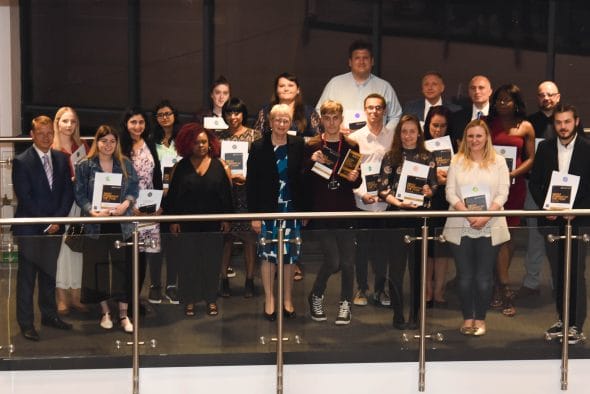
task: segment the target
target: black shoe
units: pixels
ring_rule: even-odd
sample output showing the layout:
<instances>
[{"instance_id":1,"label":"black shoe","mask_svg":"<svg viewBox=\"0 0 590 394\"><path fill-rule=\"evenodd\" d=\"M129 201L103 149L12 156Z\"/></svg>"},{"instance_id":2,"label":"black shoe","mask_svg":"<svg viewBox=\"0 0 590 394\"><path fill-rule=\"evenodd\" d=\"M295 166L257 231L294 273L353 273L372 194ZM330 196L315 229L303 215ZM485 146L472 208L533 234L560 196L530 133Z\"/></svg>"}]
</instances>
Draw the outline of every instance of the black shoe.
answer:
<instances>
[{"instance_id":1,"label":"black shoe","mask_svg":"<svg viewBox=\"0 0 590 394\"><path fill-rule=\"evenodd\" d=\"M219 296L226 298L231 296L231 291L228 278L221 278L220 283Z\"/></svg>"},{"instance_id":2,"label":"black shoe","mask_svg":"<svg viewBox=\"0 0 590 394\"><path fill-rule=\"evenodd\" d=\"M398 330L406 330L406 325L405 321L403 317L399 318L396 318L394 315L393 322L393 327Z\"/></svg>"},{"instance_id":3,"label":"black shoe","mask_svg":"<svg viewBox=\"0 0 590 394\"><path fill-rule=\"evenodd\" d=\"M58 317L54 317L50 318L42 318L41 323L44 326L52 327L58 329L67 330L71 330L73 326L70 324L65 322Z\"/></svg>"},{"instance_id":4,"label":"black shoe","mask_svg":"<svg viewBox=\"0 0 590 394\"><path fill-rule=\"evenodd\" d=\"M174 305L180 304L176 286L167 286L165 294L166 297L170 303L171 304L176 304Z\"/></svg>"},{"instance_id":5,"label":"black shoe","mask_svg":"<svg viewBox=\"0 0 590 394\"><path fill-rule=\"evenodd\" d=\"M246 279L245 284L245 288L244 297L246 298L250 298L254 296L255 294L254 282L253 279Z\"/></svg>"},{"instance_id":6,"label":"black shoe","mask_svg":"<svg viewBox=\"0 0 590 394\"><path fill-rule=\"evenodd\" d=\"M276 312L271 312L273 313L268 314L264 311L263 310L263 315L265 319L271 322L272 322L276 320Z\"/></svg>"},{"instance_id":7,"label":"black shoe","mask_svg":"<svg viewBox=\"0 0 590 394\"><path fill-rule=\"evenodd\" d=\"M296 317L296 313L295 310L291 311L287 311L286 309L283 309L283 314L284 318L291 319L295 318Z\"/></svg>"},{"instance_id":8,"label":"black shoe","mask_svg":"<svg viewBox=\"0 0 590 394\"><path fill-rule=\"evenodd\" d=\"M39 341L40 339L38 332L36 331L34 327L32 327L25 329L21 329L21 332L24 338L31 341Z\"/></svg>"},{"instance_id":9,"label":"black shoe","mask_svg":"<svg viewBox=\"0 0 590 394\"><path fill-rule=\"evenodd\" d=\"M428 300L430 301L426 301L426 308L429 309L433 308L434 304L434 301L432 300Z\"/></svg>"},{"instance_id":10,"label":"black shoe","mask_svg":"<svg viewBox=\"0 0 590 394\"><path fill-rule=\"evenodd\" d=\"M410 319L406 325L406 329L411 330L416 330L418 327L417 319Z\"/></svg>"},{"instance_id":11,"label":"black shoe","mask_svg":"<svg viewBox=\"0 0 590 394\"><path fill-rule=\"evenodd\" d=\"M161 287L159 286L150 286L148 298L148 302L152 304L160 304L162 301Z\"/></svg>"}]
</instances>

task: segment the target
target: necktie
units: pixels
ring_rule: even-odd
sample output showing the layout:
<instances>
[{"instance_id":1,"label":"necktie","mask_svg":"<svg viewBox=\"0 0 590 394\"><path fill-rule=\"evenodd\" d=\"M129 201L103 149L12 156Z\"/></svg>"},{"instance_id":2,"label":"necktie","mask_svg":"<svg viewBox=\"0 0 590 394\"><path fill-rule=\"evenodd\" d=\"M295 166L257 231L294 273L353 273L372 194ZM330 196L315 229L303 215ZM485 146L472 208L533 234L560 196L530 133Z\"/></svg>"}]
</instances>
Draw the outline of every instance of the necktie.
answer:
<instances>
[{"instance_id":1,"label":"necktie","mask_svg":"<svg viewBox=\"0 0 590 394\"><path fill-rule=\"evenodd\" d=\"M47 153L42 157L43 165L48 181L50 188L51 189L52 189L53 177L52 170Z\"/></svg>"},{"instance_id":2,"label":"necktie","mask_svg":"<svg viewBox=\"0 0 590 394\"><path fill-rule=\"evenodd\" d=\"M478 111L476 116L476 120L477 118L478 120L481 119L482 115L483 117L483 113L482 111Z\"/></svg>"}]
</instances>

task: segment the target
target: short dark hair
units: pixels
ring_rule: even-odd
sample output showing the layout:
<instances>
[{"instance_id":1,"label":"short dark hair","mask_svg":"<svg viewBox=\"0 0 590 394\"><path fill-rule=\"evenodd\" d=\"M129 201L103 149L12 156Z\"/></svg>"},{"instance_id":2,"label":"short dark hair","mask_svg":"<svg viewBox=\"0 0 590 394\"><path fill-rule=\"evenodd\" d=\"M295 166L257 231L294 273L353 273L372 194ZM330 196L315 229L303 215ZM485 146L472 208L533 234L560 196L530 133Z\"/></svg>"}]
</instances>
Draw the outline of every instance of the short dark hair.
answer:
<instances>
[{"instance_id":1,"label":"short dark hair","mask_svg":"<svg viewBox=\"0 0 590 394\"><path fill-rule=\"evenodd\" d=\"M223 105L222 110L222 116L225 120L226 115L230 113L237 112L243 114L243 122L246 122L248 117L248 113L246 105L241 99L236 97L232 97Z\"/></svg>"},{"instance_id":2,"label":"short dark hair","mask_svg":"<svg viewBox=\"0 0 590 394\"><path fill-rule=\"evenodd\" d=\"M571 112L573 113L574 117L574 119L578 119L578 115L576 107L570 104L564 103L559 103L555 108L553 114L554 115L558 113Z\"/></svg>"},{"instance_id":3,"label":"short dark hair","mask_svg":"<svg viewBox=\"0 0 590 394\"><path fill-rule=\"evenodd\" d=\"M364 99L363 104L363 109L366 105L366 101L371 98L376 98L381 100L383 105L383 109L385 110L387 105L386 104L386 99L381 95L377 93L371 93Z\"/></svg>"},{"instance_id":4,"label":"short dark hair","mask_svg":"<svg viewBox=\"0 0 590 394\"><path fill-rule=\"evenodd\" d=\"M359 50L368 50L372 58L373 56L373 48L371 43L367 41L361 40L357 40L353 42L352 42L350 46L349 47L349 58L352 58L352 55L354 51Z\"/></svg>"},{"instance_id":5,"label":"short dark hair","mask_svg":"<svg viewBox=\"0 0 590 394\"><path fill-rule=\"evenodd\" d=\"M444 79L441 73L437 71L431 70L429 70L423 74L422 79L423 79L428 76L434 76L441 80L444 84Z\"/></svg>"}]
</instances>

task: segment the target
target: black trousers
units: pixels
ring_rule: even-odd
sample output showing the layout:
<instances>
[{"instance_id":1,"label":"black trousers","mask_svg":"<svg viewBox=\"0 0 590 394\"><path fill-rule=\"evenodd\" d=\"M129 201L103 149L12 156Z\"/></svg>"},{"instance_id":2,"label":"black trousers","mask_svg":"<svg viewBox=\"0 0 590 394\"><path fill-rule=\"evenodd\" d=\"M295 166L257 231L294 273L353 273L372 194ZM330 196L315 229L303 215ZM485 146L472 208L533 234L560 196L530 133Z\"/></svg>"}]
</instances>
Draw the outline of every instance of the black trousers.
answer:
<instances>
[{"instance_id":1,"label":"black trousers","mask_svg":"<svg viewBox=\"0 0 590 394\"><path fill-rule=\"evenodd\" d=\"M57 310L55 296L55 282L57 259L59 254L61 242L61 235L50 236L44 235L42 236L18 237L18 244L19 248L18 255L17 292L17 320L19 325L23 330L33 327L34 317L34 302L33 297L36 281L38 281L38 304L42 318L53 318L57 316Z\"/></svg>"}]
</instances>

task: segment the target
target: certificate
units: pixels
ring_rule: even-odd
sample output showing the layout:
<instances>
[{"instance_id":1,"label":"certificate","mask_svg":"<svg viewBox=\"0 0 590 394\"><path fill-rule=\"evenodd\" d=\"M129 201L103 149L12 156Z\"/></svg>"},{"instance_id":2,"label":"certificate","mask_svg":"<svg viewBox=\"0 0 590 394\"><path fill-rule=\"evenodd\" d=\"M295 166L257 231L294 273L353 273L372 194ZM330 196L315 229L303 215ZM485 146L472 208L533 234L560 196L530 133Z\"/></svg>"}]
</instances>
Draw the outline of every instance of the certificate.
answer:
<instances>
[{"instance_id":1,"label":"certificate","mask_svg":"<svg viewBox=\"0 0 590 394\"><path fill-rule=\"evenodd\" d=\"M155 213L160 207L163 194L163 190L149 189L143 189L139 191L138 197L136 201L136 206L139 211L143 213Z\"/></svg>"},{"instance_id":2,"label":"certificate","mask_svg":"<svg viewBox=\"0 0 590 394\"><path fill-rule=\"evenodd\" d=\"M442 137L433 139L425 141L425 147L431 152L433 152L437 166L437 168L448 170L452 157L454 154L453 148L450 136L444 136Z\"/></svg>"},{"instance_id":3,"label":"certificate","mask_svg":"<svg viewBox=\"0 0 590 394\"><path fill-rule=\"evenodd\" d=\"M398 200L415 205L419 206L423 205L424 199L423 186L427 184L428 173L430 169L430 166L407 160L405 160L403 164L398 185L395 196Z\"/></svg>"},{"instance_id":4,"label":"certificate","mask_svg":"<svg viewBox=\"0 0 590 394\"><path fill-rule=\"evenodd\" d=\"M85 158L86 158L86 149L83 143L70 155L70 162L72 166L72 168L76 167L77 164Z\"/></svg>"},{"instance_id":5,"label":"certificate","mask_svg":"<svg viewBox=\"0 0 590 394\"><path fill-rule=\"evenodd\" d=\"M553 171L544 204L543 205L543 209L552 210L572 209L578 190L580 180L579 176L561 172Z\"/></svg>"},{"instance_id":6,"label":"certificate","mask_svg":"<svg viewBox=\"0 0 590 394\"><path fill-rule=\"evenodd\" d=\"M92 210L99 211L106 208L113 208L118 206L121 201L121 196L122 174L118 173L113 173L97 172L95 174L93 194L92 205Z\"/></svg>"},{"instance_id":7,"label":"certificate","mask_svg":"<svg viewBox=\"0 0 590 394\"><path fill-rule=\"evenodd\" d=\"M246 141L233 141L223 140L221 143L221 157L227 164L230 168L232 175L242 175L245 177L247 173L247 168L246 164L248 159L248 153L249 143Z\"/></svg>"},{"instance_id":8,"label":"certificate","mask_svg":"<svg viewBox=\"0 0 590 394\"><path fill-rule=\"evenodd\" d=\"M488 209L491 200L491 196L487 185L467 185L461 186L461 196L463 197L463 201L468 210L479 211L484 211Z\"/></svg>"},{"instance_id":9,"label":"certificate","mask_svg":"<svg viewBox=\"0 0 590 394\"><path fill-rule=\"evenodd\" d=\"M221 117L209 116L211 117L204 117L203 120L204 125L202 126L206 129L217 130L224 130L229 128L227 127L229 127Z\"/></svg>"},{"instance_id":10,"label":"certificate","mask_svg":"<svg viewBox=\"0 0 590 394\"><path fill-rule=\"evenodd\" d=\"M357 170L360 164L362 156L359 152L349 149L338 171L338 175L343 177L347 177L352 171Z\"/></svg>"},{"instance_id":11,"label":"certificate","mask_svg":"<svg viewBox=\"0 0 590 394\"><path fill-rule=\"evenodd\" d=\"M176 163L183 158L179 156L173 157L175 156L163 156L161 160L162 179L163 183L163 188L167 189L171 180L172 169Z\"/></svg>"},{"instance_id":12,"label":"certificate","mask_svg":"<svg viewBox=\"0 0 590 394\"><path fill-rule=\"evenodd\" d=\"M537 151L539 143L545 139L546 138L535 138L535 152Z\"/></svg>"},{"instance_id":13,"label":"certificate","mask_svg":"<svg viewBox=\"0 0 590 394\"><path fill-rule=\"evenodd\" d=\"M497 153L505 158L508 168L510 172L515 170L517 153L517 148L513 146L493 145L496 152Z\"/></svg>"},{"instance_id":14,"label":"certificate","mask_svg":"<svg viewBox=\"0 0 590 394\"><path fill-rule=\"evenodd\" d=\"M344 123L345 127L347 127L352 131L358 130L366 125L366 115L364 110L355 111L351 110L344 110Z\"/></svg>"},{"instance_id":15,"label":"certificate","mask_svg":"<svg viewBox=\"0 0 590 394\"><path fill-rule=\"evenodd\" d=\"M369 162L361 164L362 183L359 189L365 194L367 193L373 196L377 196L378 192L378 181L380 174L380 163L376 162Z\"/></svg>"},{"instance_id":16,"label":"certificate","mask_svg":"<svg viewBox=\"0 0 590 394\"><path fill-rule=\"evenodd\" d=\"M340 153L332 149L325 145L321 150L323 156L325 157L326 163L315 162L311 169L311 171L324 178L325 179L330 179L332 175L335 166L340 158Z\"/></svg>"}]
</instances>

